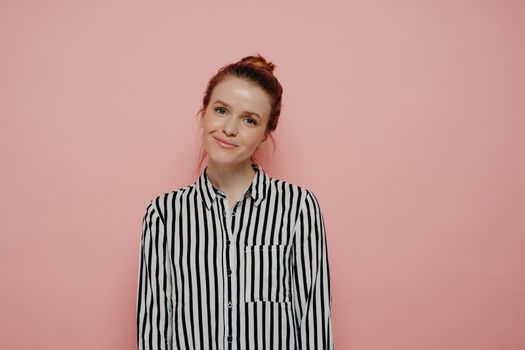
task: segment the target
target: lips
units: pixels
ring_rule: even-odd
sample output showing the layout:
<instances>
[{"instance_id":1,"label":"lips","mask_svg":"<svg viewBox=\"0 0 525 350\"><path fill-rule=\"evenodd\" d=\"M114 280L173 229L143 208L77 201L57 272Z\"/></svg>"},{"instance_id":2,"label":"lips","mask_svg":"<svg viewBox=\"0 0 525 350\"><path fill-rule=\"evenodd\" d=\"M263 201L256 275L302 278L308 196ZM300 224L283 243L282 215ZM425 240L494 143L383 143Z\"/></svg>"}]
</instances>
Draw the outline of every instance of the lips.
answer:
<instances>
[{"instance_id":1,"label":"lips","mask_svg":"<svg viewBox=\"0 0 525 350\"><path fill-rule=\"evenodd\" d=\"M217 137L213 137L218 141L220 142L218 143L221 143L226 146L235 147L237 147L237 145L230 143L224 140Z\"/></svg>"}]
</instances>

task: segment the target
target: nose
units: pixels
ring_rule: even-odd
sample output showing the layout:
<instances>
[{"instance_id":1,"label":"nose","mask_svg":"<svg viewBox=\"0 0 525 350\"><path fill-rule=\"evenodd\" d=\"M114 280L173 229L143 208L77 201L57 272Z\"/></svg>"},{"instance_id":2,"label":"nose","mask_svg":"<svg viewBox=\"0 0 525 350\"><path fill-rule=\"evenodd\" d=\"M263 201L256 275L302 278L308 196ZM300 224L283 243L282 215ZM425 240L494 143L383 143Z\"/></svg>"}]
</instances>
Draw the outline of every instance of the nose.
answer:
<instances>
[{"instance_id":1,"label":"nose","mask_svg":"<svg viewBox=\"0 0 525 350\"><path fill-rule=\"evenodd\" d=\"M232 117L228 117L230 118L227 118L223 128L224 132L228 135L236 135L238 126L237 123L237 118Z\"/></svg>"}]
</instances>

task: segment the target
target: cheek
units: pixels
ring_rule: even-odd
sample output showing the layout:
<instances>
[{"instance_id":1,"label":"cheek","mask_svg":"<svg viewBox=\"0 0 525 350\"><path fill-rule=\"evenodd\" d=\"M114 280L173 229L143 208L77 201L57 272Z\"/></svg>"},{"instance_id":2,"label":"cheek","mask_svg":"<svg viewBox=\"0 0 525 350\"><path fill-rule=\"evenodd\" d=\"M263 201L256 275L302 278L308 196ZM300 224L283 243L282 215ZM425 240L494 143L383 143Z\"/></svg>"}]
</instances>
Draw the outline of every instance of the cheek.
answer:
<instances>
[{"instance_id":1,"label":"cheek","mask_svg":"<svg viewBox=\"0 0 525 350\"><path fill-rule=\"evenodd\" d=\"M210 129L211 128L216 128L222 126L223 122L224 119L218 118L213 116L208 119L207 123Z\"/></svg>"},{"instance_id":2,"label":"cheek","mask_svg":"<svg viewBox=\"0 0 525 350\"><path fill-rule=\"evenodd\" d=\"M258 133L248 133L245 137L245 139L246 143L254 147L256 147L263 136Z\"/></svg>"},{"instance_id":3,"label":"cheek","mask_svg":"<svg viewBox=\"0 0 525 350\"><path fill-rule=\"evenodd\" d=\"M206 130L213 130L221 126L222 122L220 118L215 118L212 116L206 116L203 121L202 124L203 129Z\"/></svg>"}]
</instances>

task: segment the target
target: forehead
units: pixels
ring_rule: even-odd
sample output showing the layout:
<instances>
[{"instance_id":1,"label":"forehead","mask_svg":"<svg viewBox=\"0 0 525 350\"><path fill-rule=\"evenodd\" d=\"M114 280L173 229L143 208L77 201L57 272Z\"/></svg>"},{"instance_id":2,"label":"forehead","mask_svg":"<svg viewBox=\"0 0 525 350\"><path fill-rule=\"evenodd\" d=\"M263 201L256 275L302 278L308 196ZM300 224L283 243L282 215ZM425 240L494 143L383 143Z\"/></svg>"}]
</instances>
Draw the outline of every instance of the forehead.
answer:
<instances>
[{"instance_id":1,"label":"forehead","mask_svg":"<svg viewBox=\"0 0 525 350\"><path fill-rule=\"evenodd\" d=\"M223 81L216 85L211 95L210 102L213 105L217 100L223 101L239 111L247 111L257 113L262 117L270 115L271 109L270 97L263 89L256 85L243 79L235 77L226 77Z\"/></svg>"}]
</instances>

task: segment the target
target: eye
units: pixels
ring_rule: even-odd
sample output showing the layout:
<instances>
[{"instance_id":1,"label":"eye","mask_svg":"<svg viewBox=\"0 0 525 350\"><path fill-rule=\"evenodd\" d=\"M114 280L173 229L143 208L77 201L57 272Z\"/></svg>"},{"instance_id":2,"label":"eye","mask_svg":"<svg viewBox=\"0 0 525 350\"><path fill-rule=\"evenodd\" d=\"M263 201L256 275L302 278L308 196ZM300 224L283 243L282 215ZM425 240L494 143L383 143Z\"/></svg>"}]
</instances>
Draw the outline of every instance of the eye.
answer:
<instances>
[{"instance_id":1,"label":"eye","mask_svg":"<svg viewBox=\"0 0 525 350\"><path fill-rule=\"evenodd\" d=\"M225 108L221 107L217 107L213 110L218 111L219 110L226 111ZM221 114L223 114L222 112Z\"/></svg>"},{"instance_id":2,"label":"eye","mask_svg":"<svg viewBox=\"0 0 525 350\"><path fill-rule=\"evenodd\" d=\"M246 120L254 122L251 124L255 126L256 124L257 126L257 121L254 119L250 117L247 117Z\"/></svg>"}]
</instances>

